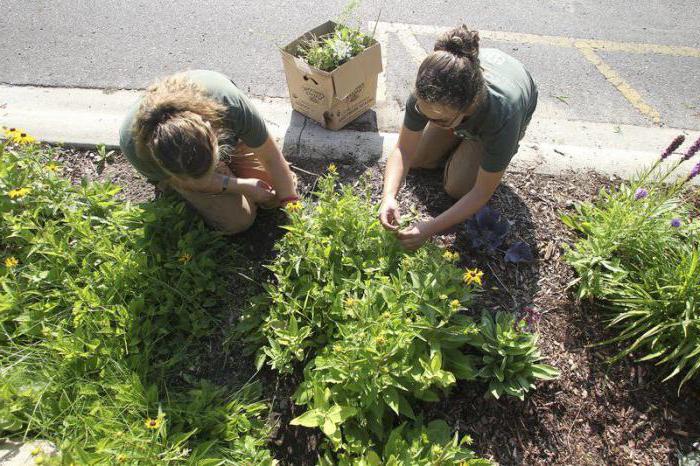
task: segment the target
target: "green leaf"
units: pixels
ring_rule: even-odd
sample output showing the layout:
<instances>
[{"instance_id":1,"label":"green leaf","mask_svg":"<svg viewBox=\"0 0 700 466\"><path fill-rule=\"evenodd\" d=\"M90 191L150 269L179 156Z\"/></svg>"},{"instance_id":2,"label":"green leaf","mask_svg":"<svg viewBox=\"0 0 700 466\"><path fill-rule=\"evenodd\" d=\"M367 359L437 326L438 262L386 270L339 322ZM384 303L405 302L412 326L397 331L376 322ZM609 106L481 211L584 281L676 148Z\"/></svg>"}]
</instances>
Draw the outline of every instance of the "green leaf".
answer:
<instances>
[{"instance_id":1,"label":"green leaf","mask_svg":"<svg viewBox=\"0 0 700 466\"><path fill-rule=\"evenodd\" d=\"M383 398L386 404L398 415L400 414L400 398L399 400L400 395L396 389L392 387L384 391Z\"/></svg>"},{"instance_id":2,"label":"green leaf","mask_svg":"<svg viewBox=\"0 0 700 466\"><path fill-rule=\"evenodd\" d=\"M290 425L299 425L312 428L315 427L320 427L324 421L325 417L322 412L318 409L312 409L308 411L290 421Z\"/></svg>"},{"instance_id":3,"label":"green leaf","mask_svg":"<svg viewBox=\"0 0 700 466\"><path fill-rule=\"evenodd\" d=\"M532 375L537 378L545 380L551 380L556 378L560 375L559 371L555 368L551 366L544 364L533 364L532 369Z\"/></svg>"}]
</instances>

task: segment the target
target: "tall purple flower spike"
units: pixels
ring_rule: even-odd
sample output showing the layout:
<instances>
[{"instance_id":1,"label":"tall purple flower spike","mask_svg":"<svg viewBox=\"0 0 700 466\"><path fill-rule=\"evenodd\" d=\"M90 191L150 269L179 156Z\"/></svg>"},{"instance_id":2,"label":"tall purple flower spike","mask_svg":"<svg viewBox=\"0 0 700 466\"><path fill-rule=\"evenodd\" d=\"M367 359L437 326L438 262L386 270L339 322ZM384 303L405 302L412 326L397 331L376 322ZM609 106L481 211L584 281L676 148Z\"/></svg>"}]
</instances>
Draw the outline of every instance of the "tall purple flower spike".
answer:
<instances>
[{"instance_id":1,"label":"tall purple flower spike","mask_svg":"<svg viewBox=\"0 0 700 466\"><path fill-rule=\"evenodd\" d=\"M646 189L642 188L638 188L635 193L635 199L638 200L642 199L648 196L648 192Z\"/></svg>"},{"instance_id":2,"label":"tall purple flower spike","mask_svg":"<svg viewBox=\"0 0 700 466\"><path fill-rule=\"evenodd\" d=\"M700 138L698 138L693 145L689 148L687 152L683 158L684 162L692 158L700 149Z\"/></svg>"},{"instance_id":3,"label":"tall purple flower spike","mask_svg":"<svg viewBox=\"0 0 700 466\"><path fill-rule=\"evenodd\" d=\"M682 145L685 140L685 136L683 135L678 135L672 142L662 154L660 158L663 160L667 158Z\"/></svg>"},{"instance_id":4,"label":"tall purple flower spike","mask_svg":"<svg viewBox=\"0 0 700 466\"><path fill-rule=\"evenodd\" d=\"M700 174L700 162L699 162L692 168L690 173L687 179L687 181L689 181L696 177Z\"/></svg>"}]
</instances>

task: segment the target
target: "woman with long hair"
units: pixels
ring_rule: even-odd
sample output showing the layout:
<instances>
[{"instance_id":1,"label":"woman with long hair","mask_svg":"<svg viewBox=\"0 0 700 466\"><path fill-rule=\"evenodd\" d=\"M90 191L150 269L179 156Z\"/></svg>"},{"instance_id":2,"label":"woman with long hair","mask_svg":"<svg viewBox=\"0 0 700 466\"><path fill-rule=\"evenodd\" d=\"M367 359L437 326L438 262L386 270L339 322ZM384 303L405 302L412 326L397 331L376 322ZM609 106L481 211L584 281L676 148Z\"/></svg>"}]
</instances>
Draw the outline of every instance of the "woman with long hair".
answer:
<instances>
[{"instance_id":1,"label":"woman with long hair","mask_svg":"<svg viewBox=\"0 0 700 466\"><path fill-rule=\"evenodd\" d=\"M530 74L518 60L496 49L480 49L478 32L469 30L465 25L442 34L438 39L433 51L422 63L418 71L414 91L407 100L403 124L396 147L388 159L385 171L383 198L380 210L380 220L385 228L395 231L402 244L409 249L416 249L433 236L468 219L488 202L498 186L508 165L516 152L537 104L537 88ZM396 197L402 183L410 168L437 168L444 163L443 183L447 194L457 200L453 206L435 218L418 222L404 229L400 229L400 210Z\"/></svg>"},{"instance_id":2,"label":"woman with long hair","mask_svg":"<svg viewBox=\"0 0 700 466\"><path fill-rule=\"evenodd\" d=\"M273 206L298 200L295 178L278 147L268 134L264 120L250 101L226 75L206 70L192 70L168 77L149 87L144 96L131 108L120 130L120 144L124 154L138 172L162 188L175 190L200 213L208 224L229 234L238 233L248 228L255 219L257 206Z\"/></svg>"}]
</instances>

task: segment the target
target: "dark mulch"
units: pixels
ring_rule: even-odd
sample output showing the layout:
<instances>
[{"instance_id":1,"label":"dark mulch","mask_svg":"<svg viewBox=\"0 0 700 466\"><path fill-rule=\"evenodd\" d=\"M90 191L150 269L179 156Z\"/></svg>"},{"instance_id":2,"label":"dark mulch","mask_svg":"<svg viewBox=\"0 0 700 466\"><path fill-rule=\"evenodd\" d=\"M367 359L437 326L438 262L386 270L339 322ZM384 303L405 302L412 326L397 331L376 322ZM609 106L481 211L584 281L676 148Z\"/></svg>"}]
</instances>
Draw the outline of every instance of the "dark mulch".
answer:
<instances>
[{"instance_id":1,"label":"dark mulch","mask_svg":"<svg viewBox=\"0 0 700 466\"><path fill-rule=\"evenodd\" d=\"M700 438L700 384L688 384L678 396L675 383L659 383L664 374L654 366L634 363L629 359L610 367L605 359L615 353L615 347L592 347L611 336L594 304L577 303L568 287L575 278L571 269L561 261L564 246L575 239L557 217L578 201L591 199L600 188L614 182L591 173L555 177L526 173L509 173L490 204L514 223L507 243L522 240L533 246L538 260L528 265L505 265L502 252L490 258L471 251L464 231L438 237L437 241L460 252L462 267L478 267L485 271L484 291L470 310L476 313L485 308L517 311L527 304L541 309L540 345L547 362L559 368L563 374L555 381L543 383L523 402L513 399L490 400L483 397L485 387L471 383L460 384L441 402L422 406L427 419L441 417L474 439L473 450L502 464L675 464L677 452L690 450L693 442ZM313 464L320 436L314 430L288 427L287 422L302 411L289 401L300 376L279 377L268 371L261 374L278 426L271 442L278 457L288 464ZM244 276L232 277L233 302L240 307L259 287L259 283L269 276L260 265L274 257L272 247L283 232L278 226L284 217L279 211L263 211L251 230L233 239L253 266ZM98 175L89 152L62 151L66 175L75 181L84 176L108 180L123 186L122 196L137 203L152 198L154 189L142 181L120 155ZM439 172L411 173L400 199L405 212L414 204L422 214L436 215L452 203L443 192ZM222 345L228 330L222 328L222 334L212 339L212 364L198 372L221 383L238 384L253 373L251 361L240 357L241 347ZM340 165L339 170L344 181L353 182L366 172L372 181L377 199L381 191L382 172L378 166ZM305 161L297 169L304 194L312 190L316 175L324 171L325 163Z\"/></svg>"}]
</instances>

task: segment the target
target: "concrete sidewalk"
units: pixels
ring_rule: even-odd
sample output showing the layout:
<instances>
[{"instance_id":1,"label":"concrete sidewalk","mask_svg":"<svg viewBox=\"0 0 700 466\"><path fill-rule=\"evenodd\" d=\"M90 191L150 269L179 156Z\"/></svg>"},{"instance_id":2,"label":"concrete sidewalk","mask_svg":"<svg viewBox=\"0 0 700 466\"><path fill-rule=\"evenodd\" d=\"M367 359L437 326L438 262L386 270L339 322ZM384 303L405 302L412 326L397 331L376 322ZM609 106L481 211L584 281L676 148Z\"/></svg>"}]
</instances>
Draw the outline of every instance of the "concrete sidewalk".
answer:
<instances>
[{"instance_id":1,"label":"concrete sidewalk","mask_svg":"<svg viewBox=\"0 0 700 466\"><path fill-rule=\"evenodd\" d=\"M687 139L693 141L700 136L700 132L680 129L609 124L538 117L536 113L512 165L514 170L534 169L538 173L557 174L570 170L592 170L608 175L628 176L654 160L676 135L685 134ZM130 105L138 99L140 91L105 91L97 89L82 89L0 86L0 125L22 128L41 141L93 148L98 143L113 148L118 148L118 131L123 117ZM266 119L271 134L289 159L302 158L370 163L384 160L395 144L399 135L390 132L328 131L292 110L287 99L253 100ZM383 120L392 119L398 121L402 115L381 115Z\"/></svg>"}]
</instances>

